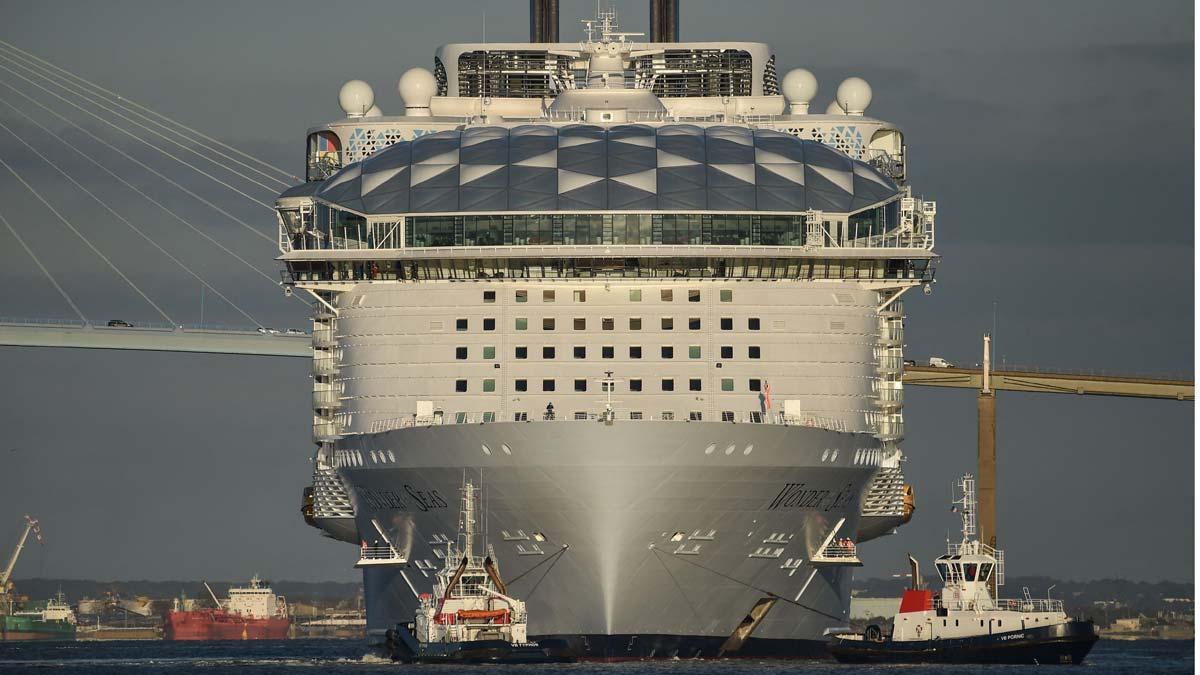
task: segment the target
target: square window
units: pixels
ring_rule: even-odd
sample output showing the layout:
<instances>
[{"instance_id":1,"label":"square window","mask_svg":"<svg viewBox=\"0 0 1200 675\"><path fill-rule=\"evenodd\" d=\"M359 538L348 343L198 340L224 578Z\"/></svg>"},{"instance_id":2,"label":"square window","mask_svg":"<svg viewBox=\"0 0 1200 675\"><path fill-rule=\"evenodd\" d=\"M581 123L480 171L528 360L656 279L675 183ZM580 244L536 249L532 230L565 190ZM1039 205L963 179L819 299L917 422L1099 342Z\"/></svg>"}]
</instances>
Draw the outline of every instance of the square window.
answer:
<instances>
[{"instance_id":1,"label":"square window","mask_svg":"<svg viewBox=\"0 0 1200 675\"><path fill-rule=\"evenodd\" d=\"M518 392L524 392L528 391L528 381L525 379L518 379L514 381L514 390Z\"/></svg>"},{"instance_id":2,"label":"square window","mask_svg":"<svg viewBox=\"0 0 1200 675\"><path fill-rule=\"evenodd\" d=\"M732 302L732 289L721 289L720 292L720 302Z\"/></svg>"},{"instance_id":3,"label":"square window","mask_svg":"<svg viewBox=\"0 0 1200 675\"><path fill-rule=\"evenodd\" d=\"M544 346L542 349L542 355L543 359L555 359L555 347L551 346Z\"/></svg>"},{"instance_id":4,"label":"square window","mask_svg":"<svg viewBox=\"0 0 1200 675\"><path fill-rule=\"evenodd\" d=\"M673 359L673 346L661 346L661 358L666 359Z\"/></svg>"},{"instance_id":5,"label":"square window","mask_svg":"<svg viewBox=\"0 0 1200 675\"><path fill-rule=\"evenodd\" d=\"M542 382L542 392L551 392L555 391L555 379L544 379Z\"/></svg>"},{"instance_id":6,"label":"square window","mask_svg":"<svg viewBox=\"0 0 1200 675\"><path fill-rule=\"evenodd\" d=\"M698 289L690 289L688 292L688 301L698 303L701 299L701 291Z\"/></svg>"},{"instance_id":7,"label":"square window","mask_svg":"<svg viewBox=\"0 0 1200 675\"><path fill-rule=\"evenodd\" d=\"M722 359L732 359L734 349L732 345L720 346L720 355Z\"/></svg>"},{"instance_id":8,"label":"square window","mask_svg":"<svg viewBox=\"0 0 1200 675\"><path fill-rule=\"evenodd\" d=\"M702 421L703 417L702 412L698 411L690 411L689 414L689 421Z\"/></svg>"},{"instance_id":9,"label":"square window","mask_svg":"<svg viewBox=\"0 0 1200 675\"><path fill-rule=\"evenodd\" d=\"M485 379L483 382L483 392L495 392L495 379Z\"/></svg>"},{"instance_id":10,"label":"square window","mask_svg":"<svg viewBox=\"0 0 1200 675\"><path fill-rule=\"evenodd\" d=\"M496 293L493 289L493 291L483 291L483 303L496 303Z\"/></svg>"},{"instance_id":11,"label":"square window","mask_svg":"<svg viewBox=\"0 0 1200 675\"><path fill-rule=\"evenodd\" d=\"M516 346L515 349L515 355L514 353L516 359L528 359L528 346Z\"/></svg>"},{"instance_id":12,"label":"square window","mask_svg":"<svg viewBox=\"0 0 1200 675\"><path fill-rule=\"evenodd\" d=\"M635 331L640 331L642 328L642 319L639 317L631 317L629 320L629 329Z\"/></svg>"},{"instance_id":13,"label":"square window","mask_svg":"<svg viewBox=\"0 0 1200 675\"><path fill-rule=\"evenodd\" d=\"M574 358L579 359L586 359L586 346L575 346L573 349L573 354Z\"/></svg>"},{"instance_id":14,"label":"square window","mask_svg":"<svg viewBox=\"0 0 1200 675\"><path fill-rule=\"evenodd\" d=\"M669 289L662 289L660 292L660 297L661 301L666 302L671 302L673 299L673 290Z\"/></svg>"},{"instance_id":15,"label":"square window","mask_svg":"<svg viewBox=\"0 0 1200 675\"><path fill-rule=\"evenodd\" d=\"M485 331L494 331L496 326L496 318L483 318L483 327Z\"/></svg>"},{"instance_id":16,"label":"square window","mask_svg":"<svg viewBox=\"0 0 1200 675\"><path fill-rule=\"evenodd\" d=\"M573 321L573 326L574 330L582 331L586 329L586 318L576 317Z\"/></svg>"},{"instance_id":17,"label":"square window","mask_svg":"<svg viewBox=\"0 0 1200 675\"><path fill-rule=\"evenodd\" d=\"M515 318L515 330L520 331L527 330L528 324L528 318Z\"/></svg>"},{"instance_id":18,"label":"square window","mask_svg":"<svg viewBox=\"0 0 1200 675\"><path fill-rule=\"evenodd\" d=\"M662 330L673 330L673 317L663 317L661 320L661 326Z\"/></svg>"},{"instance_id":19,"label":"square window","mask_svg":"<svg viewBox=\"0 0 1200 675\"><path fill-rule=\"evenodd\" d=\"M588 413L584 411L576 411L574 414L574 420L579 421L583 421L588 419Z\"/></svg>"},{"instance_id":20,"label":"square window","mask_svg":"<svg viewBox=\"0 0 1200 675\"><path fill-rule=\"evenodd\" d=\"M641 289L631 289L629 292L629 301L634 302L640 302L642 299L642 293Z\"/></svg>"},{"instance_id":21,"label":"square window","mask_svg":"<svg viewBox=\"0 0 1200 675\"><path fill-rule=\"evenodd\" d=\"M629 357L632 359L642 359L642 346L631 346L629 349Z\"/></svg>"},{"instance_id":22,"label":"square window","mask_svg":"<svg viewBox=\"0 0 1200 675\"><path fill-rule=\"evenodd\" d=\"M722 411L721 416L721 422L735 422L736 420L735 413L732 411Z\"/></svg>"},{"instance_id":23,"label":"square window","mask_svg":"<svg viewBox=\"0 0 1200 675\"><path fill-rule=\"evenodd\" d=\"M611 331L615 329L615 318L607 317L602 319L602 330Z\"/></svg>"},{"instance_id":24,"label":"square window","mask_svg":"<svg viewBox=\"0 0 1200 675\"><path fill-rule=\"evenodd\" d=\"M467 392L467 380L463 379L455 380L455 391L460 393Z\"/></svg>"},{"instance_id":25,"label":"square window","mask_svg":"<svg viewBox=\"0 0 1200 675\"><path fill-rule=\"evenodd\" d=\"M553 331L555 328L555 318L543 318L543 331Z\"/></svg>"},{"instance_id":26,"label":"square window","mask_svg":"<svg viewBox=\"0 0 1200 675\"><path fill-rule=\"evenodd\" d=\"M702 325L701 318L697 317L692 317L688 319L689 323L689 330L700 330Z\"/></svg>"},{"instance_id":27,"label":"square window","mask_svg":"<svg viewBox=\"0 0 1200 675\"><path fill-rule=\"evenodd\" d=\"M662 391L674 391L674 380L668 378L661 381L661 387Z\"/></svg>"},{"instance_id":28,"label":"square window","mask_svg":"<svg viewBox=\"0 0 1200 675\"><path fill-rule=\"evenodd\" d=\"M496 357L496 346L483 346L483 358L486 360L494 360Z\"/></svg>"},{"instance_id":29,"label":"square window","mask_svg":"<svg viewBox=\"0 0 1200 675\"><path fill-rule=\"evenodd\" d=\"M760 330L760 318L748 318L748 330L756 331Z\"/></svg>"},{"instance_id":30,"label":"square window","mask_svg":"<svg viewBox=\"0 0 1200 675\"><path fill-rule=\"evenodd\" d=\"M731 378L722 378L721 383L721 390L724 392L730 392L734 391L734 380Z\"/></svg>"},{"instance_id":31,"label":"square window","mask_svg":"<svg viewBox=\"0 0 1200 675\"><path fill-rule=\"evenodd\" d=\"M610 359L614 358L614 351L615 351L613 346L602 346L602 358L606 359Z\"/></svg>"},{"instance_id":32,"label":"square window","mask_svg":"<svg viewBox=\"0 0 1200 675\"><path fill-rule=\"evenodd\" d=\"M759 359L761 356L761 348L758 346L748 346L748 357L751 359Z\"/></svg>"},{"instance_id":33,"label":"square window","mask_svg":"<svg viewBox=\"0 0 1200 675\"><path fill-rule=\"evenodd\" d=\"M643 420L643 413L639 411L630 411L630 420Z\"/></svg>"},{"instance_id":34,"label":"square window","mask_svg":"<svg viewBox=\"0 0 1200 675\"><path fill-rule=\"evenodd\" d=\"M513 420L516 422L528 422L528 412L515 412L513 415ZM487 414L485 412L485 417Z\"/></svg>"},{"instance_id":35,"label":"square window","mask_svg":"<svg viewBox=\"0 0 1200 675\"><path fill-rule=\"evenodd\" d=\"M555 290L543 290L543 302L555 302Z\"/></svg>"},{"instance_id":36,"label":"square window","mask_svg":"<svg viewBox=\"0 0 1200 675\"><path fill-rule=\"evenodd\" d=\"M660 416L661 420L666 421L674 421L674 413L671 411L663 411Z\"/></svg>"},{"instance_id":37,"label":"square window","mask_svg":"<svg viewBox=\"0 0 1200 675\"><path fill-rule=\"evenodd\" d=\"M574 290L573 293L573 298L575 302L586 302L586 290Z\"/></svg>"},{"instance_id":38,"label":"square window","mask_svg":"<svg viewBox=\"0 0 1200 675\"><path fill-rule=\"evenodd\" d=\"M456 320L456 330L461 332L462 331L467 331L469 323L467 318L460 318Z\"/></svg>"},{"instance_id":39,"label":"square window","mask_svg":"<svg viewBox=\"0 0 1200 675\"><path fill-rule=\"evenodd\" d=\"M689 391L702 391L702 380L698 378L690 378L689 381Z\"/></svg>"},{"instance_id":40,"label":"square window","mask_svg":"<svg viewBox=\"0 0 1200 675\"><path fill-rule=\"evenodd\" d=\"M697 345L689 346L689 359L697 359L701 358L701 346Z\"/></svg>"},{"instance_id":41,"label":"square window","mask_svg":"<svg viewBox=\"0 0 1200 675\"><path fill-rule=\"evenodd\" d=\"M761 391L761 379L750 379L748 382L748 387L750 391L756 392Z\"/></svg>"},{"instance_id":42,"label":"square window","mask_svg":"<svg viewBox=\"0 0 1200 675\"><path fill-rule=\"evenodd\" d=\"M574 390L577 392L587 392L587 379L574 379Z\"/></svg>"},{"instance_id":43,"label":"square window","mask_svg":"<svg viewBox=\"0 0 1200 675\"><path fill-rule=\"evenodd\" d=\"M524 303L528 302L528 290L515 290L515 301L518 303Z\"/></svg>"},{"instance_id":44,"label":"square window","mask_svg":"<svg viewBox=\"0 0 1200 675\"><path fill-rule=\"evenodd\" d=\"M632 392L638 392L642 391L642 379L630 379L629 382L629 390Z\"/></svg>"},{"instance_id":45,"label":"square window","mask_svg":"<svg viewBox=\"0 0 1200 675\"><path fill-rule=\"evenodd\" d=\"M730 317L722 317L720 320L720 329L724 331L729 331L733 329L733 319Z\"/></svg>"},{"instance_id":46,"label":"square window","mask_svg":"<svg viewBox=\"0 0 1200 675\"><path fill-rule=\"evenodd\" d=\"M468 348L464 346L459 346L461 347L456 347L456 359L460 360L464 360L468 358Z\"/></svg>"}]
</instances>

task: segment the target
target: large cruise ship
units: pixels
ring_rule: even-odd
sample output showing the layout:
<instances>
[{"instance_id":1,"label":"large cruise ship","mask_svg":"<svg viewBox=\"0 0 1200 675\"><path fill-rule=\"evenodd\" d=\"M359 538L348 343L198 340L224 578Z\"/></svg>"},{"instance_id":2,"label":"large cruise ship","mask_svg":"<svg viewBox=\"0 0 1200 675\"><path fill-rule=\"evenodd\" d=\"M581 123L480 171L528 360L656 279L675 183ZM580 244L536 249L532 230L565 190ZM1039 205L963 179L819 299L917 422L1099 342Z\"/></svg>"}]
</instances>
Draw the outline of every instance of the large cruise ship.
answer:
<instances>
[{"instance_id":1,"label":"large cruise ship","mask_svg":"<svg viewBox=\"0 0 1200 675\"><path fill-rule=\"evenodd\" d=\"M669 0L651 2L649 38L618 31L611 11L585 21L579 42L560 42L555 0L531 0L531 43L447 44L436 51L431 69L411 68L400 76L401 114L381 112L367 83L352 80L339 91L344 116L307 132L307 180L277 199L285 285L315 298L312 375L314 474L302 507L308 523L356 547L365 587L369 639L376 644L412 618L458 528L455 496L467 475L482 486L487 549L506 585L529 604L531 638L565 638L581 658L800 657L823 653L825 632L848 624L849 583L867 540L892 532L912 515L912 497L902 473L903 294L933 282L935 203L917 196L907 181L905 137L895 125L866 115L872 89L859 77L841 81L824 113L810 111L819 83L803 68L777 76L774 54L766 43L679 41L677 6Z\"/></svg>"}]
</instances>

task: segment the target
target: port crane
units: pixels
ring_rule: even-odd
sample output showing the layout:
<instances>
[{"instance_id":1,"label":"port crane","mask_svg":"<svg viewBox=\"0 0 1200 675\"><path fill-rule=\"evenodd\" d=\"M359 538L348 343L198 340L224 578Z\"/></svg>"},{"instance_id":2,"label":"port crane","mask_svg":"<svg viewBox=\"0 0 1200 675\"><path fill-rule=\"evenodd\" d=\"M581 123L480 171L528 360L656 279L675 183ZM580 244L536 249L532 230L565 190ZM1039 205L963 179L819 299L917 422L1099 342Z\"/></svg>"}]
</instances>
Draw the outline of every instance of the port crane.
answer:
<instances>
[{"instance_id":1,"label":"port crane","mask_svg":"<svg viewBox=\"0 0 1200 675\"><path fill-rule=\"evenodd\" d=\"M25 529L5 567L0 574L0 597L7 598L12 588L11 575L30 534L34 534L38 543L42 545L43 541L39 521L25 514Z\"/></svg>"}]
</instances>

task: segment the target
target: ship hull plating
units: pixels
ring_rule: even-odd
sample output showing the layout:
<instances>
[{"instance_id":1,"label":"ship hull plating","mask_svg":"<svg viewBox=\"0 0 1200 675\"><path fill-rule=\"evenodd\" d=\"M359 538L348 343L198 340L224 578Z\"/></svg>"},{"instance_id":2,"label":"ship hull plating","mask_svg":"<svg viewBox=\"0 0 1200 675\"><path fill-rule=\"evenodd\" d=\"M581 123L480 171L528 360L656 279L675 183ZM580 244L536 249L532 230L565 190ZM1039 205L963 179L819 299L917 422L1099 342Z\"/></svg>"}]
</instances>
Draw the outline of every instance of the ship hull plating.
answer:
<instances>
[{"instance_id":1,"label":"ship hull plating","mask_svg":"<svg viewBox=\"0 0 1200 675\"><path fill-rule=\"evenodd\" d=\"M862 493L876 470L879 443L872 436L779 425L592 421L514 424L462 425L408 429L348 439L342 443L340 473L354 500L359 537L372 546L390 542L407 563L363 568L370 637L380 643L387 629L412 622L419 593L429 593L445 539L458 531L456 494L466 472L483 478L487 537L508 586L529 604L531 636L565 639L580 657L601 659L716 656L806 657L824 654L824 630L847 624L850 567L815 566L809 561L828 536L854 536ZM738 651L722 654L722 645L758 600L771 594L781 598Z\"/></svg>"}]
</instances>

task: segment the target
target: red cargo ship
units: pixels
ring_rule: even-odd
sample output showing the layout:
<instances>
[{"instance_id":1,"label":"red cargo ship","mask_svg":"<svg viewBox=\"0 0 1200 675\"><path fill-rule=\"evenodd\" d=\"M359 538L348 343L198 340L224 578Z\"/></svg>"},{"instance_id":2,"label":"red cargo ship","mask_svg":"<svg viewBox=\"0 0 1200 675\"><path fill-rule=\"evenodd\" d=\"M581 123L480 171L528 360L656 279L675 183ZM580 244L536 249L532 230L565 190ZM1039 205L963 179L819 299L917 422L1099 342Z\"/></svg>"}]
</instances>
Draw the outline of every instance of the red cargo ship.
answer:
<instances>
[{"instance_id":1,"label":"red cargo ship","mask_svg":"<svg viewBox=\"0 0 1200 675\"><path fill-rule=\"evenodd\" d=\"M228 598L222 602L208 589L218 607L214 609L185 609L177 599L174 609L167 615L164 626L164 638L170 640L231 640L284 639L288 637L291 622L284 597L276 595L255 576L248 587L230 589Z\"/></svg>"}]
</instances>

